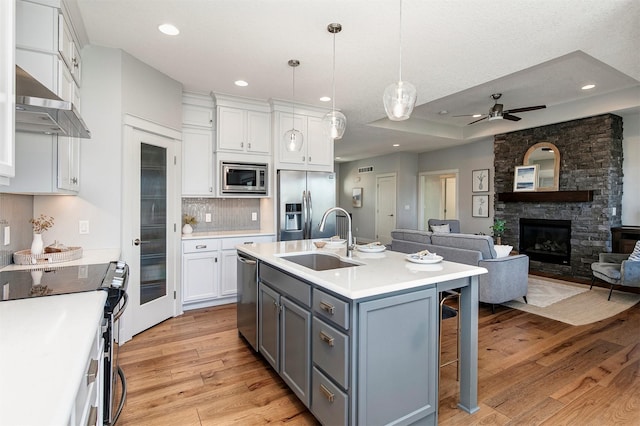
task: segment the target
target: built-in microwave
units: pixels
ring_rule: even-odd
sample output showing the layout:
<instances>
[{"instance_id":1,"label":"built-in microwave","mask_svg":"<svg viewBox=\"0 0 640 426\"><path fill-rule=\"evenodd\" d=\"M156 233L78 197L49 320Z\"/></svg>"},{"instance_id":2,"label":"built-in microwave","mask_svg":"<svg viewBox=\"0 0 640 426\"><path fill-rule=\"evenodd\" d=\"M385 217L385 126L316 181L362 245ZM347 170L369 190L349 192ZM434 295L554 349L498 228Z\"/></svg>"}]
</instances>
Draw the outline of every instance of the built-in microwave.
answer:
<instances>
[{"instance_id":1,"label":"built-in microwave","mask_svg":"<svg viewBox=\"0 0 640 426\"><path fill-rule=\"evenodd\" d=\"M266 195L268 186L268 164L220 162L221 176L221 192L224 194L255 194Z\"/></svg>"}]
</instances>

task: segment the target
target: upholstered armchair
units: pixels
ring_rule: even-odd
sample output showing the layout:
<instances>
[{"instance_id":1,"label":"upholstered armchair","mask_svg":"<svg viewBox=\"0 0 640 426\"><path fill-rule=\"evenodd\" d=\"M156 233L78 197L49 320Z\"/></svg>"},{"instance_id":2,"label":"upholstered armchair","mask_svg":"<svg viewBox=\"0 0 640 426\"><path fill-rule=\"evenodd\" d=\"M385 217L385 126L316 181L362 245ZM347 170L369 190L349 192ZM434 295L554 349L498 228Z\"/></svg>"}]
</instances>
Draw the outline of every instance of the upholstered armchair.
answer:
<instances>
[{"instance_id":1,"label":"upholstered armchair","mask_svg":"<svg viewBox=\"0 0 640 426\"><path fill-rule=\"evenodd\" d=\"M598 262L591 263L591 267L593 275L590 289L592 288L596 278L611 284L608 300L610 300L614 286L640 287L640 260L631 260L630 256L636 257L634 255L615 253L600 253ZM640 251L640 241L636 243L634 253Z\"/></svg>"}]
</instances>

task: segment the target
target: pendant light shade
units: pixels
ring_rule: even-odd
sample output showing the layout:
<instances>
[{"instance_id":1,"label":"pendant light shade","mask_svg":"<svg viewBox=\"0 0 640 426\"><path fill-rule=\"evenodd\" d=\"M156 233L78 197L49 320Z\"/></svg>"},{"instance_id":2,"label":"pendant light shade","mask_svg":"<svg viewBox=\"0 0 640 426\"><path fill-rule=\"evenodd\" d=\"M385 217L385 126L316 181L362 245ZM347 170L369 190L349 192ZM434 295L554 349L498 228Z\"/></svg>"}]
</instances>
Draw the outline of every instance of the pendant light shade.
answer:
<instances>
[{"instance_id":1,"label":"pendant light shade","mask_svg":"<svg viewBox=\"0 0 640 426\"><path fill-rule=\"evenodd\" d=\"M323 126L327 135L334 140L341 139L346 129L346 116L342 113L335 110L335 35L343 29L340 23L332 23L327 26L327 31L333 34L333 66L332 89L332 111L326 114L323 120Z\"/></svg>"},{"instance_id":2,"label":"pendant light shade","mask_svg":"<svg viewBox=\"0 0 640 426\"><path fill-rule=\"evenodd\" d=\"M301 150L303 143L303 134L299 130L295 129L295 68L299 66L300 62L294 59L288 60L288 64L292 69L292 75L293 73L292 82L292 128L284 133L283 138L283 143L287 151L292 152L297 152Z\"/></svg>"},{"instance_id":3,"label":"pendant light shade","mask_svg":"<svg viewBox=\"0 0 640 426\"><path fill-rule=\"evenodd\" d=\"M399 78L398 82L390 85L386 88L383 94L383 102L386 113L389 119L393 121L401 121L409 118L415 105L417 98L417 92L415 86L408 82L402 81L402 0L400 0L400 38L399 71Z\"/></svg>"}]
</instances>

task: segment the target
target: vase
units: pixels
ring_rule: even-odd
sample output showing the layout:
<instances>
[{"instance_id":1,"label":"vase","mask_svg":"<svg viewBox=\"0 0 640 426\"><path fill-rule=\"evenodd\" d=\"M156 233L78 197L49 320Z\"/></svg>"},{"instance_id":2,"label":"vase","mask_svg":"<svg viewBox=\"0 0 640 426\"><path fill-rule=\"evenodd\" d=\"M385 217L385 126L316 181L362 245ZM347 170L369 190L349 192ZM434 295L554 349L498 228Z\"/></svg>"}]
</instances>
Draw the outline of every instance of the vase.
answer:
<instances>
[{"instance_id":1,"label":"vase","mask_svg":"<svg viewBox=\"0 0 640 426\"><path fill-rule=\"evenodd\" d=\"M191 234L193 231L193 229L191 225L189 224L184 224L183 228L182 229L182 233L185 234Z\"/></svg>"},{"instance_id":2,"label":"vase","mask_svg":"<svg viewBox=\"0 0 640 426\"><path fill-rule=\"evenodd\" d=\"M501 236L496 236L496 245L502 245L502 243Z\"/></svg>"},{"instance_id":3,"label":"vase","mask_svg":"<svg viewBox=\"0 0 640 426\"><path fill-rule=\"evenodd\" d=\"M42 234L36 233L33 234L33 239L31 247L31 254L34 255L39 255L43 254L44 250L44 244L42 238Z\"/></svg>"}]
</instances>

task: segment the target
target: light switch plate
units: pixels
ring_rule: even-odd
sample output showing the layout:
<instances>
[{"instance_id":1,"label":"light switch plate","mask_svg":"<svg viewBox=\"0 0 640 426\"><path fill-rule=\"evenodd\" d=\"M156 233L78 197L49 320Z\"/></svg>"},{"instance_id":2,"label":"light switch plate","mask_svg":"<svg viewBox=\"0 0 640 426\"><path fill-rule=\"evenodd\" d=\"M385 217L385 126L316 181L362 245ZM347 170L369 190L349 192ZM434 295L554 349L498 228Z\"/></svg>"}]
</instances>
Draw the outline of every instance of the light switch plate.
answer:
<instances>
[{"instance_id":1,"label":"light switch plate","mask_svg":"<svg viewBox=\"0 0 640 426\"><path fill-rule=\"evenodd\" d=\"M210 221L211 223L211 213L206 213L205 216L205 222L209 223Z\"/></svg>"},{"instance_id":2,"label":"light switch plate","mask_svg":"<svg viewBox=\"0 0 640 426\"><path fill-rule=\"evenodd\" d=\"M251 216L251 220L253 221L257 221L257 212L252 212Z\"/></svg>"},{"instance_id":3,"label":"light switch plate","mask_svg":"<svg viewBox=\"0 0 640 426\"><path fill-rule=\"evenodd\" d=\"M87 220L80 220L79 223L79 234L89 234L89 221Z\"/></svg>"}]
</instances>

